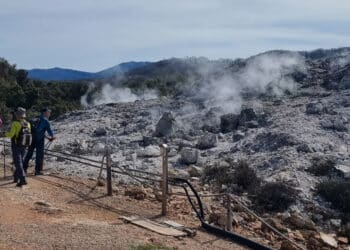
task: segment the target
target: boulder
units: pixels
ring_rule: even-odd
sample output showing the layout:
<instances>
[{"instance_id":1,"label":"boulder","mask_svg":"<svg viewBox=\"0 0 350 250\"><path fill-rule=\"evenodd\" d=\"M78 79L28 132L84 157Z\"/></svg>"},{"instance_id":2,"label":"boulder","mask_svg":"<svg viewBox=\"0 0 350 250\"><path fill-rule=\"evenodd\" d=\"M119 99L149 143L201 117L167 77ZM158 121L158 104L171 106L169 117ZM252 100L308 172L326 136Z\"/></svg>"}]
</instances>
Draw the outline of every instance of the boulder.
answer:
<instances>
[{"instance_id":1,"label":"boulder","mask_svg":"<svg viewBox=\"0 0 350 250\"><path fill-rule=\"evenodd\" d=\"M302 153L312 153L313 151L310 146L306 143L302 143L296 147L297 152Z\"/></svg>"},{"instance_id":2,"label":"boulder","mask_svg":"<svg viewBox=\"0 0 350 250\"><path fill-rule=\"evenodd\" d=\"M216 135L208 133L199 138L198 142L196 146L199 149L203 149L201 150L208 149L218 146L217 145L218 140Z\"/></svg>"},{"instance_id":3,"label":"boulder","mask_svg":"<svg viewBox=\"0 0 350 250\"><path fill-rule=\"evenodd\" d=\"M256 120L252 121L249 121L245 122L245 126L248 128L258 128L259 126L259 125L258 121L254 121Z\"/></svg>"},{"instance_id":4,"label":"boulder","mask_svg":"<svg viewBox=\"0 0 350 250\"><path fill-rule=\"evenodd\" d=\"M239 123L240 125L244 125L245 123L249 121L256 120L257 118L257 116L255 112L252 108L244 108L246 109L242 109L239 117Z\"/></svg>"},{"instance_id":5,"label":"boulder","mask_svg":"<svg viewBox=\"0 0 350 250\"><path fill-rule=\"evenodd\" d=\"M180 159L183 163L188 165L193 164L195 164L198 160L198 151L195 149L187 148L183 148L180 152L181 157Z\"/></svg>"},{"instance_id":6,"label":"boulder","mask_svg":"<svg viewBox=\"0 0 350 250\"><path fill-rule=\"evenodd\" d=\"M239 141L245 137L245 133L241 131L236 131L233 135L232 140L233 138L233 142L235 142Z\"/></svg>"},{"instance_id":7,"label":"boulder","mask_svg":"<svg viewBox=\"0 0 350 250\"><path fill-rule=\"evenodd\" d=\"M94 145L92 149L92 152L96 154L104 153L105 151L105 145L103 143L99 142L95 144Z\"/></svg>"},{"instance_id":8,"label":"boulder","mask_svg":"<svg viewBox=\"0 0 350 250\"><path fill-rule=\"evenodd\" d=\"M222 133L226 133L231 132L237 129L239 125L239 120L240 116L236 114L230 113L231 114L226 114L220 117L220 125L221 131Z\"/></svg>"},{"instance_id":9,"label":"boulder","mask_svg":"<svg viewBox=\"0 0 350 250\"><path fill-rule=\"evenodd\" d=\"M337 117L337 118L330 119L332 118L325 119L320 122L321 127L324 129L329 130L333 130L341 132L347 132L348 130L346 123L347 121L341 118L342 117Z\"/></svg>"},{"instance_id":10,"label":"boulder","mask_svg":"<svg viewBox=\"0 0 350 250\"><path fill-rule=\"evenodd\" d=\"M333 236L334 235L327 234L320 232L320 237L323 243L324 243L329 246L336 248L338 247L338 244L336 240Z\"/></svg>"},{"instance_id":11,"label":"boulder","mask_svg":"<svg viewBox=\"0 0 350 250\"><path fill-rule=\"evenodd\" d=\"M167 112L165 113L164 113L160 120L158 122L155 130L154 135L158 137L165 137L173 135L174 129L175 120L171 112Z\"/></svg>"},{"instance_id":12,"label":"boulder","mask_svg":"<svg viewBox=\"0 0 350 250\"><path fill-rule=\"evenodd\" d=\"M151 145L152 146L148 146L145 148L143 148L137 151L137 156L140 157L148 158L155 157L159 157L161 154L160 148L159 146L155 146Z\"/></svg>"},{"instance_id":13,"label":"boulder","mask_svg":"<svg viewBox=\"0 0 350 250\"><path fill-rule=\"evenodd\" d=\"M104 128L96 128L94 132L94 135L97 136L105 136L107 134L107 130Z\"/></svg>"},{"instance_id":14,"label":"boulder","mask_svg":"<svg viewBox=\"0 0 350 250\"><path fill-rule=\"evenodd\" d=\"M290 217L286 218L285 221L287 223L294 229L300 229L316 231L316 227L314 222L312 220L305 218L300 214L296 213L292 213Z\"/></svg>"},{"instance_id":15,"label":"boulder","mask_svg":"<svg viewBox=\"0 0 350 250\"><path fill-rule=\"evenodd\" d=\"M320 115L324 113L325 112L325 108L323 104L319 102L312 102L314 103L310 103L306 105L306 114L313 115Z\"/></svg>"},{"instance_id":16,"label":"boulder","mask_svg":"<svg viewBox=\"0 0 350 250\"><path fill-rule=\"evenodd\" d=\"M201 177L203 172L203 169L199 167L192 165L191 165L188 170L188 172L191 178L192 177Z\"/></svg>"}]
</instances>

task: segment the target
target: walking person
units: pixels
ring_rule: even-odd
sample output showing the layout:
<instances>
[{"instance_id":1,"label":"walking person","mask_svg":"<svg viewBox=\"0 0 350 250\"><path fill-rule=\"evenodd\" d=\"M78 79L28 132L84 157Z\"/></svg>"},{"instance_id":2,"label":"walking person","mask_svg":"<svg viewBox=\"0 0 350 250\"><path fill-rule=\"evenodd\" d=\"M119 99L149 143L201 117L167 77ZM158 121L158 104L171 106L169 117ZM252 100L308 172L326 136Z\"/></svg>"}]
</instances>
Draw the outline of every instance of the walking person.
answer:
<instances>
[{"instance_id":1,"label":"walking person","mask_svg":"<svg viewBox=\"0 0 350 250\"><path fill-rule=\"evenodd\" d=\"M25 120L26 114L25 115L26 110L20 107L14 112L15 118L11 125L10 131L5 134L5 136L11 139L12 143L12 151L15 168L14 177L14 182L17 183L16 187L20 187L27 184L25 172L23 168L23 161L26 149L31 143L32 139L30 123Z\"/></svg>"},{"instance_id":2,"label":"walking person","mask_svg":"<svg viewBox=\"0 0 350 250\"><path fill-rule=\"evenodd\" d=\"M49 121L49 118L51 114L51 110L47 108L41 109L41 115L32 120L32 124L33 128L32 130L33 140L32 144L29 148L24 161L24 169L26 173L29 165L29 162L33 155L34 150L36 150L35 171L35 175L42 175L43 163L44 158L45 138L46 137L51 141L55 139L54 134ZM48 136L45 136L47 132Z\"/></svg>"}]
</instances>

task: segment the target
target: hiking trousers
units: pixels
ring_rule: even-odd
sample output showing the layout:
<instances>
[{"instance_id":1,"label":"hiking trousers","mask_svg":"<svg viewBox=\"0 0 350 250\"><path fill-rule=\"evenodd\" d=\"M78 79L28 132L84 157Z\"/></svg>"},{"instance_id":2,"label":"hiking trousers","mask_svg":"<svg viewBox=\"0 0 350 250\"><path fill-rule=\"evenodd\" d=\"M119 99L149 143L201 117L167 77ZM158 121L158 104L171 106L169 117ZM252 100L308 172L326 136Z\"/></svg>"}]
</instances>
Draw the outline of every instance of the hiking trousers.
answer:
<instances>
[{"instance_id":1,"label":"hiking trousers","mask_svg":"<svg viewBox=\"0 0 350 250\"><path fill-rule=\"evenodd\" d=\"M23 168L23 161L25 154L25 147L20 145L14 144L13 143L12 149L13 157L15 168L14 179L19 181L20 182L25 182L25 172Z\"/></svg>"},{"instance_id":2,"label":"hiking trousers","mask_svg":"<svg viewBox=\"0 0 350 250\"><path fill-rule=\"evenodd\" d=\"M35 173L37 173L41 172L43 168L44 153L44 149L45 137L44 139L38 140L34 140L32 144L28 149L24 162L24 167L25 171L27 171L29 164L29 162L33 155L34 150L36 150L35 170Z\"/></svg>"}]
</instances>

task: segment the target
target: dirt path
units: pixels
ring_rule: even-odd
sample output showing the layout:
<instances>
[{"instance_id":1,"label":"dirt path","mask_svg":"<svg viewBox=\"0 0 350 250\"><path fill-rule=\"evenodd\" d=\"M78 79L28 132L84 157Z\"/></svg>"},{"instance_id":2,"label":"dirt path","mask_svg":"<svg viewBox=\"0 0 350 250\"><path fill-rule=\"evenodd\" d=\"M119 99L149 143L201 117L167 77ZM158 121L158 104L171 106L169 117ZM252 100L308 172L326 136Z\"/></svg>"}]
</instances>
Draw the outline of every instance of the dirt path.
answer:
<instances>
[{"instance_id":1,"label":"dirt path","mask_svg":"<svg viewBox=\"0 0 350 250\"><path fill-rule=\"evenodd\" d=\"M115 193L113 197L105 197L105 187L98 187L92 191L96 181L76 178L71 178L55 175L39 176L29 176L28 185L17 189L11 178L3 179L0 171L0 249L129 249L133 246L147 243L180 249L246 249L232 243L201 231L197 222L190 210L180 213L170 205L169 218L190 227L197 229L197 235L192 238L187 237L180 239L160 235L123 222L117 218L122 215L138 215L150 218L158 216L160 211L160 203L150 198L140 201L125 196L122 187L114 187L119 194ZM51 205L48 210L44 205L37 205L38 200Z\"/></svg>"}]
</instances>

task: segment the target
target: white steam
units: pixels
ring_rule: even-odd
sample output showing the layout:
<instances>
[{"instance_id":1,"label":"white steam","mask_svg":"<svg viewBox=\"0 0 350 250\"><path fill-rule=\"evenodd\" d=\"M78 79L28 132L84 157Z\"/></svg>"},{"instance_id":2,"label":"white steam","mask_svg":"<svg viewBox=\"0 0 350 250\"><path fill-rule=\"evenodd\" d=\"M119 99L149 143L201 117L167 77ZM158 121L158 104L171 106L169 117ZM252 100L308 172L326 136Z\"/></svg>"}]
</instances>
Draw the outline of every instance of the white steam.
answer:
<instances>
[{"instance_id":1,"label":"white steam","mask_svg":"<svg viewBox=\"0 0 350 250\"><path fill-rule=\"evenodd\" d=\"M110 103L127 102L133 102L137 100L146 100L156 98L158 96L155 90L147 90L140 94L134 94L129 88L115 87L110 84L107 84L103 86L101 91L98 95L98 96L93 98L92 103L88 103L87 98L88 95L92 89L93 85L91 85L87 93L81 98L81 102L83 106L94 105L98 105Z\"/></svg>"},{"instance_id":2,"label":"white steam","mask_svg":"<svg viewBox=\"0 0 350 250\"><path fill-rule=\"evenodd\" d=\"M296 55L286 55L280 54L276 55L272 54L263 54L247 60L247 65L237 72L226 72L220 76L210 80L202 86L198 94L202 99L206 99L206 105L208 108L213 107L219 107L226 113L230 112L235 113L240 110L242 103L242 92L250 92L260 94L267 93L272 96L282 96L286 91L295 92L297 84L290 75L296 71L305 72L306 68L303 58ZM205 69L209 71L201 71L204 79L209 75L208 72L212 72L215 70L207 68Z\"/></svg>"}]
</instances>

